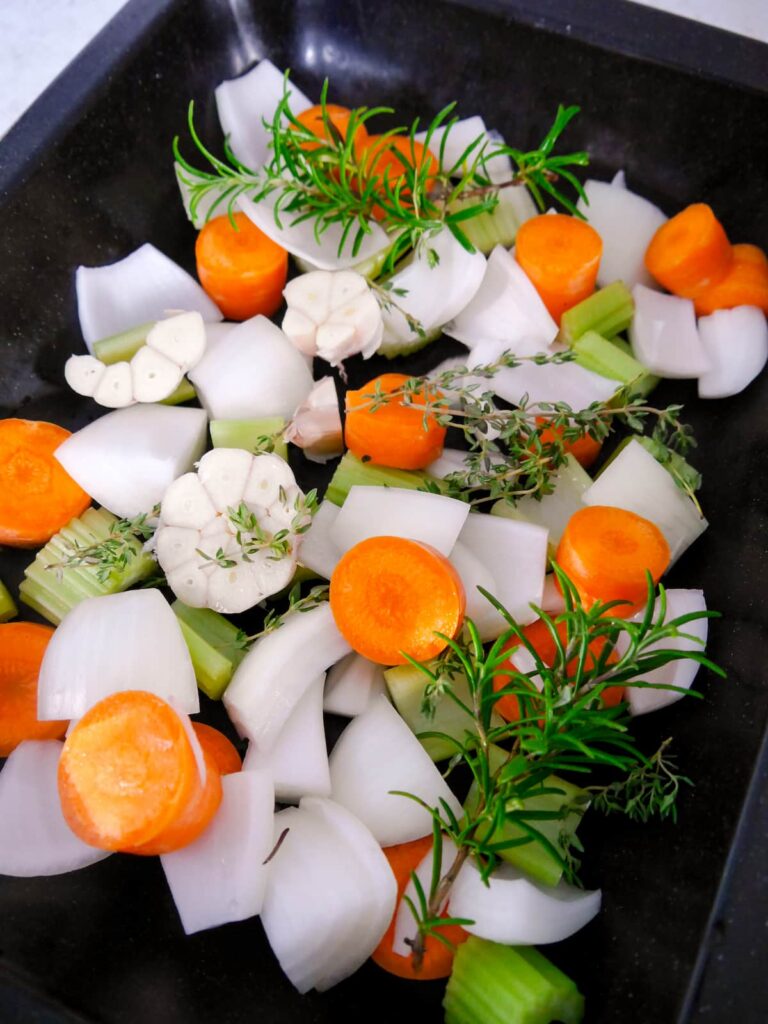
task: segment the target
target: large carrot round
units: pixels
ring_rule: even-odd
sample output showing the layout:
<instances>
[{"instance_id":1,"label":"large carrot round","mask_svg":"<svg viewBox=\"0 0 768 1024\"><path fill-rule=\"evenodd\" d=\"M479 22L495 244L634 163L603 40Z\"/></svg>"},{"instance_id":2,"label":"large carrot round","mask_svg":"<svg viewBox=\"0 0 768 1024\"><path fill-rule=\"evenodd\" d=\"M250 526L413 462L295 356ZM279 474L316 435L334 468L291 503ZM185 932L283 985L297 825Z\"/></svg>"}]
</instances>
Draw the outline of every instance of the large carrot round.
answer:
<instances>
[{"instance_id":1,"label":"large carrot round","mask_svg":"<svg viewBox=\"0 0 768 1024\"><path fill-rule=\"evenodd\" d=\"M387 187L394 192L399 180L403 178L408 168L413 168L420 172L425 166L428 176L425 183L427 193L434 185L434 176L439 172L439 163L429 149L409 136L370 136L365 158L365 173L368 178L376 177L380 180L376 190L386 196ZM377 205L373 210L373 216L378 220L384 219L385 211ZM407 204L410 197L408 190L402 189L400 193L400 201Z\"/></svg>"},{"instance_id":2,"label":"large carrot round","mask_svg":"<svg viewBox=\"0 0 768 1024\"><path fill-rule=\"evenodd\" d=\"M299 114L296 119L302 126L320 139L328 141L334 141L333 137L336 132L346 143L350 127L350 123L352 111L344 106L333 104L326 104L324 118L322 105L316 105ZM369 136L364 124L357 124L354 131L353 144L353 152L356 158L361 159L367 147ZM308 151L317 149L322 143L302 142L302 148ZM326 123L326 118L332 127L330 129Z\"/></svg>"},{"instance_id":3,"label":"large carrot round","mask_svg":"<svg viewBox=\"0 0 768 1024\"><path fill-rule=\"evenodd\" d=\"M63 814L73 831L87 843L102 849L123 850L146 844L157 837L182 815L200 783L198 767L181 718L167 701L145 691L124 691L109 696L90 709L72 730L65 742L59 766L59 791Z\"/></svg>"},{"instance_id":4,"label":"large carrot round","mask_svg":"<svg viewBox=\"0 0 768 1024\"><path fill-rule=\"evenodd\" d=\"M412 396L415 406L405 405L402 395L377 405L369 398L377 389L385 395L402 387L410 378L405 374L387 373L375 378L356 391L347 391L346 399L345 443L351 452L360 459L369 460L379 465L403 469L419 469L427 466L442 454L447 429L439 424L433 412L425 418L423 408L418 408L428 396L431 401L441 397L438 391L417 390Z\"/></svg>"},{"instance_id":5,"label":"large carrot round","mask_svg":"<svg viewBox=\"0 0 768 1024\"><path fill-rule=\"evenodd\" d=\"M733 259L732 265L723 278L715 284L701 292L694 301L696 314L700 316L708 315L720 309L728 309L743 305L750 305L762 309L768 316L768 259L763 251L754 245L744 244L737 244L732 247Z\"/></svg>"},{"instance_id":6,"label":"large carrot round","mask_svg":"<svg viewBox=\"0 0 768 1024\"><path fill-rule=\"evenodd\" d=\"M412 957L399 955L393 952L396 922L402 896L410 880L411 874L432 848L432 835L421 839L383 849L397 882L398 890L398 899L392 920L386 932L372 956L373 961L385 970L401 978L426 981L447 977L451 971L455 951L431 936L426 937L424 959L419 972L414 971ZM437 929L455 947L468 938L469 934L460 926L450 925ZM441 916L448 916L447 912Z\"/></svg>"},{"instance_id":7,"label":"large carrot round","mask_svg":"<svg viewBox=\"0 0 768 1024\"><path fill-rule=\"evenodd\" d=\"M193 722L192 726L200 744L205 753L211 757L220 775L225 775L238 772L242 769L242 760L233 743L220 731L201 722Z\"/></svg>"},{"instance_id":8,"label":"large carrot round","mask_svg":"<svg viewBox=\"0 0 768 1024\"><path fill-rule=\"evenodd\" d=\"M662 225L652 238L645 255L645 265L653 277L668 290L679 296L693 299L725 277L732 263L732 249L724 230L708 204L698 203L689 206Z\"/></svg>"},{"instance_id":9,"label":"large carrot round","mask_svg":"<svg viewBox=\"0 0 768 1024\"><path fill-rule=\"evenodd\" d=\"M518 230L515 246L516 259L535 287L554 320L559 323L562 313L591 295L595 289L596 279L602 253L602 240L594 228L578 218L563 214L544 214L529 219Z\"/></svg>"},{"instance_id":10,"label":"large carrot round","mask_svg":"<svg viewBox=\"0 0 768 1024\"><path fill-rule=\"evenodd\" d=\"M259 314L270 316L280 307L287 276L288 253L267 236L242 213L236 213L234 217L236 228L227 216L216 217L209 221L199 233L195 248L198 276L204 289L219 307L226 318L232 320L244 320Z\"/></svg>"},{"instance_id":11,"label":"large carrot round","mask_svg":"<svg viewBox=\"0 0 768 1024\"><path fill-rule=\"evenodd\" d=\"M68 725L66 721L37 721L37 686L40 667L46 647L54 631L52 627L26 622L0 624L0 757L8 757L17 745L26 740L58 739L62 737Z\"/></svg>"},{"instance_id":12,"label":"large carrot round","mask_svg":"<svg viewBox=\"0 0 768 1024\"><path fill-rule=\"evenodd\" d=\"M461 628L465 609L465 594L460 578L449 561L428 545L397 537L382 536L364 540L348 550L337 565L330 582L330 604L337 627L355 651L372 661L386 665L407 663L405 653L420 661L427 661L437 656L447 645L436 633L453 638Z\"/></svg>"},{"instance_id":13,"label":"large carrot round","mask_svg":"<svg viewBox=\"0 0 768 1024\"><path fill-rule=\"evenodd\" d=\"M595 439L586 434L574 440L565 440L563 444L564 450L571 455L585 468L589 468L597 459L602 449L602 442ZM545 427L539 434L542 444L551 444L562 437L563 429L558 427ZM544 422L540 420L536 422Z\"/></svg>"},{"instance_id":14,"label":"large carrot round","mask_svg":"<svg viewBox=\"0 0 768 1024\"><path fill-rule=\"evenodd\" d=\"M45 543L73 518L79 516L91 504L91 499L67 473L54 457L54 452L72 434L60 426L47 422L8 418L0 421L0 546L33 547Z\"/></svg>"},{"instance_id":15,"label":"large carrot round","mask_svg":"<svg viewBox=\"0 0 768 1024\"><path fill-rule=\"evenodd\" d=\"M556 561L578 590L583 602L588 606L597 601L624 601L627 605L618 607L611 613L627 617L644 604L647 594L647 571L656 583L670 564L670 550L667 541L656 525L631 511L607 506L590 506L576 512L569 520L557 550Z\"/></svg>"}]
</instances>

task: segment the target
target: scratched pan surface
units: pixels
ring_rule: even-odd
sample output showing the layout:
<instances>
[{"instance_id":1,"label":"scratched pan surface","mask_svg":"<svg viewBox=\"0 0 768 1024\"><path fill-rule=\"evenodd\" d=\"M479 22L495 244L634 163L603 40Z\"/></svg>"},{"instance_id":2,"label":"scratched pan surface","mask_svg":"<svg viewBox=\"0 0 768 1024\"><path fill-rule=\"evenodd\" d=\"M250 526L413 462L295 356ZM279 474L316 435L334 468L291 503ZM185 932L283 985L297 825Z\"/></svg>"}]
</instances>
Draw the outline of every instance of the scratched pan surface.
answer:
<instances>
[{"instance_id":1,"label":"scratched pan surface","mask_svg":"<svg viewBox=\"0 0 768 1024\"><path fill-rule=\"evenodd\" d=\"M623 3L556 2L451 4L414 0L345 3L133 2L0 145L0 187L4 192L0 245L0 414L50 419L74 430L96 416L96 406L63 390L62 367L68 353L81 350L72 282L75 265L108 263L148 240L191 269L194 234L181 212L171 171L170 141L184 126L187 102L195 97L204 134L218 142L212 89L263 56L292 69L299 86L315 96L325 74L332 78L334 99L346 104L389 102L404 115L431 114L452 98L522 147L531 147L546 129L558 102L578 102L584 111L568 135L568 147L590 149L598 176L625 167L630 184L672 212L691 200L712 202L733 239L768 245L765 49ZM760 850L768 820L760 786L766 767L759 753L768 711L763 655L768 617L765 605L768 382L766 377L737 399L699 404L691 384L664 385L659 401L683 400L700 440L698 464L704 471L702 502L713 526L676 567L669 583L702 588L727 618L712 629L711 655L730 670L727 684L703 678L704 702L687 701L636 728L648 750L673 733L681 768L697 782L682 798L679 824L639 826L613 819L584 822L585 882L604 887L604 911L580 936L550 951L587 994L588 1021L633 1024L695 1020L768 1020L768 999L760 965L766 961L767 886ZM226 1024L418 1019L427 1024L441 1020L441 985L403 983L370 965L327 994L299 997L282 975L255 920L185 939L157 861L114 857L88 870L52 879L0 879L0 1021L99 1021L108 1024ZM0 553L0 577L17 585L27 554ZM449 351L442 341L403 367L419 373ZM360 383L382 367L350 365L352 383ZM207 706L208 719L220 721L220 710Z\"/></svg>"}]
</instances>

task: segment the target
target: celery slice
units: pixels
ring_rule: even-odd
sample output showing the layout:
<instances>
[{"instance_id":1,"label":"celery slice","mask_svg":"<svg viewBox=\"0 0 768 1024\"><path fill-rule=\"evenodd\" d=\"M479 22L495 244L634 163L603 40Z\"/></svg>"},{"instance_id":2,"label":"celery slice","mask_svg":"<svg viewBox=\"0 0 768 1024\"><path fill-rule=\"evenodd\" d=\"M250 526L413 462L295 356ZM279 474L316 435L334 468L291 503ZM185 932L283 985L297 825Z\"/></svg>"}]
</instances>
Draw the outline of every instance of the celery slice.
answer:
<instances>
[{"instance_id":1,"label":"celery slice","mask_svg":"<svg viewBox=\"0 0 768 1024\"><path fill-rule=\"evenodd\" d=\"M268 417L270 418L252 419L214 420L210 421L210 431L213 448L240 448L254 453L258 451L272 450L287 462L288 456L288 447L282 436L287 421L280 417ZM277 435L281 435L274 440L272 449L258 442L262 438Z\"/></svg>"},{"instance_id":2,"label":"celery slice","mask_svg":"<svg viewBox=\"0 0 768 1024\"><path fill-rule=\"evenodd\" d=\"M443 330L439 328L432 331L425 332L423 336L409 341L400 341L395 339L383 340L375 354L389 359L409 356L421 350L441 336Z\"/></svg>"},{"instance_id":3,"label":"celery slice","mask_svg":"<svg viewBox=\"0 0 768 1024\"><path fill-rule=\"evenodd\" d=\"M93 346L93 354L97 358L108 365L123 361L129 361L145 343L147 336L155 322L148 322L95 342Z\"/></svg>"},{"instance_id":4,"label":"celery slice","mask_svg":"<svg viewBox=\"0 0 768 1024\"><path fill-rule=\"evenodd\" d=\"M159 404L168 405L178 405L197 398L197 394L195 388L185 376L175 390L166 398L162 400Z\"/></svg>"},{"instance_id":5,"label":"celery slice","mask_svg":"<svg viewBox=\"0 0 768 1024\"><path fill-rule=\"evenodd\" d=\"M519 227L527 220L536 215L537 211L525 187L500 189L498 203L493 211L481 214L461 222L461 229L473 245L480 251L487 255L498 245L509 248L514 244ZM470 198L462 200L456 200L449 206L452 212L477 204L478 200Z\"/></svg>"},{"instance_id":6,"label":"celery slice","mask_svg":"<svg viewBox=\"0 0 768 1024\"><path fill-rule=\"evenodd\" d=\"M587 332L571 346L576 355L576 360L582 367L607 378L618 381L629 388L632 395L642 396L650 393L660 379L654 376L627 350L617 343L620 339L610 341L595 332Z\"/></svg>"},{"instance_id":7,"label":"celery slice","mask_svg":"<svg viewBox=\"0 0 768 1024\"><path fill-rule=\"evenodd\" d=\"M19 586L19 596L21 601L56 627L70 610L70 605L47 589L37 583L25 578Z\"/></svg>"},{"instance_id":8,"label":"celery slice","mask_svg":"<svg viewBox=\"0 0 768 1024\"><path fill-rule=\"evenodd\" d=\"M432 479L425 472L402 470L377 465L370 462L363 462L348 451L343 457L337 467L325 493L325 498L339 506L343 505L351 487L355 485L374 486L385 486L418 490L425 489L426 482Z\"/></svg>"},{"instance_id":9,"label":"celery slice","mask_svg":"<svg viewBox=\"0 0 768 1024\"><path fill-rule=\"evenodd\" d=\"M634 302L630 291L622 281L617 281L599 290L564 313L561 320L560 339L570 345L587 333L594 332L608 338L628 328L631 323L634 312Z\"/></svg>"},{"instance_id":10,"label":"celery slice","mask_svg":"<svg viewBox=\"0 0 768 1024\"><path fill-rule=\"evenodd\" d=\"M11 594L4 584L0 580L0 623L4 623L16 617L18 613L18 609Z\"/></svg>"},{"instance_id":11,"label":"celery slice","mask_svg":"<svg viewBox=\"0 0 768 1024\"><path fill-rule=\"evenodd\" d=\"M235 670L247 652L239 646L239 629L221 614L209 609L188 607L177 599L172 604L172 608L177 617L191 657L198 685L206 695L215 700L220 700L230 681Z\"/></svg>"},{"instance_id":12,"label":"celery slice","mask_svg":"<svg viewBox=\"0 0 768 1024\"><path fill-rule=\"evenodd\" d=\"M553 1020L565 1024L580 1024L584 1016L584 1000L575 983L533 947L510 947L472 936L458 947L444 997L445 1024L550 1024Z\"/></svg>"}]
</instances>

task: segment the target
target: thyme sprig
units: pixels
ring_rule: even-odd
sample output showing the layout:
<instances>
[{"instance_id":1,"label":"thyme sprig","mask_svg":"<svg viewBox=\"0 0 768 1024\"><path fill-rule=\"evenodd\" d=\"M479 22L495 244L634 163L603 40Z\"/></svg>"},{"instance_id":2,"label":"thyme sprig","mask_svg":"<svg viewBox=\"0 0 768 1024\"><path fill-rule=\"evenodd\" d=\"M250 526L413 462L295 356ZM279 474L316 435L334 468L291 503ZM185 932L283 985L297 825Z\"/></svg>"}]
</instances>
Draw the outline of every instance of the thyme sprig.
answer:
<instances>
[{"instance_id":1,"label":"thyme sprig","mask_svg":"<svg viewBox=\"0 0 768 1024\"><path fill-rule=\"evenodd\" d=\"M46 565L46 570L52 570L59 575L63 569L84 566L95 568L96 579L103 584L108 582L112 576L124 573L132 560L141 552L143 544L153 536L156 528L155 523L160 511L159 504L148 513L143 513L135 517L118 519L110 526L108 534L104 540L88 545L81 544L76 540L70 541L65 550L65 557L58 561Z\"/></svg>"},{"instance_id":2,"label":"thyme sprig","mask_svg":"<svg viewBox=\"0 0 768 1024\"><path fill-rule=\"evenodd\" d=\"M261 630L253 634L248 634L240 629L234 641L235 648L246 650L257 640L280 628L290 615L303 613L318 607L329 600L329 585L323 584L314 586L305 595L301 595L301 583L297 582L290 590L288 596L288 608L280 613L273 607L268 610Z\"/></svg>"},{"instance_id":3,"label":"thyme sprig","mask_svg":"<svg viewBox=\"0 0 768 1024\"><path fill-rule=\"evenodd\" d=\"M448 742L456 751L453 762L466 765L474 781L478 797L459 820L447 804L433 808L411 793L400 794L424 806L432 815L434 832L442 838L433 848L434 868L430 892L411 905L417 932L411 941L415 969L421 966L426 935L438 935L439 913L462 866L471 858L487 883L505 850L536 841L562 868L567 878L573 879L577 862L568 849L552 842L540 829L541 822L563 820L575 810L585 811L590 792L601 810L624 813L637 820L672 816L680 784L690 782L677 774L666 752L669 740L651 758L642 753L631 735L626 705L605 706L601 698L607 687L627 685L672 689L676 687L647 683L647 674L678 659L690 658L722 677L726 674L697 648L683 651L664 646L665 641L679 637L701 643L685 631L690 621L718 616L713 612L693 612L668 621L665 590L648 579L647 612L638 623L615 616L619 602L598 602L586 609L570 579L555 565L567 608L554 618L535 608L551 634L556 653L553 665L546 665L519 625L490 593L482 592L504 617L509 628L486 650L473 623L468 621L462 639L443 638L451 652L449 666L452 673L459 666L468 683L470 703L461 700L445 680L445 664L438 669L412 661L430 684L440 684L443 695L459 706L468 718L463 739L436 731L423 734ZM566 802L564 791L552 784L551 775L584 777L598 767L618 773L617 781L587 790L580 807ZM533 658L534 669L530 673L519 672L509 660L507 646L512 640L521 644ZM519 719L499 724L493 713L500 699L513 696L519 705ZM531 798L560 793L565 801L559 810L533 810ZM450 867L443 874L441 847L446 837L458 850ZM500 829L514 825L514 838L500 838Z\"/></svg>"}]
</instances>

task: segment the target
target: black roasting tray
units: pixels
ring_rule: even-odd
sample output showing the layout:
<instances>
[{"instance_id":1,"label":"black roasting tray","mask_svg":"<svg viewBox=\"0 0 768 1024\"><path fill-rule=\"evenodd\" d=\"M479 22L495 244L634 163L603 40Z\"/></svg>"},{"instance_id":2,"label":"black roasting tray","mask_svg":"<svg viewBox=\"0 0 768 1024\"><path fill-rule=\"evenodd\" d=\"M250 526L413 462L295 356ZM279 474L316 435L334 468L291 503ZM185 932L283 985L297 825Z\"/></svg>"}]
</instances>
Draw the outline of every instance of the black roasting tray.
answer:
<instances>
[{"instance_id":1,"label":"black roasting tray","mask_svg":"<svg viewBox=\"0 0 768 1024\"><path fill-rule=\"evenodd\" d=\"M713 204L732 238L768 246L768 47L619 0L519 0L449 3L432 0L196 0L132 0L0 144L0 414L50 419L74 430L96 415L93 404L65 392L61 368L69 352L82 350L76 315L73 268L110 262L148 240L191 270L194 233L181 212L171 168L170 141L184 127L187 103L196 99L203 136L219 145L212 87L265 56L292 70L299 85L313 96L327 74L341 103L391 103L404 116L433 113L453 98L522 147L536 144L561 100L584 108L568 136L568 147L590 149L596 177L625 168L630 184L672 213L691 200ZM698 464L704 471L702 503L713 526L675 567L670 583L701 588L726 618L712 628L711 655L730 671L727 683L701 677L706 701L686 701L636 726L648 750L673 733L681 767L697 784L681 798L679 824L638 825L609 818L584 822L585 882L604 887L604 911L583 933L551 950L551 957L576 979L587 997L588 1022L652 1024L768 1021L768 877L766 867L768 757L762 743L768 712L764 659L768 630L764 588L768 578L768 376L736 399L700 404L690 383L659 388L659 401L682 400L700 441ZM430 1024L442 1021L440 983L413 984L390 977L371 964L326 995L298 996L280 972L256 920L184 938L157 859L114 857L84 871L50 879L0 879L0 1022L98 1021L104 1024L227 1024L417 1020ZM15 586L28 556L21 551L0 553L0 577ZM405 364L416 373L437 361L439 346ZM353 384L380 370L351 366Z\"/></svg>"}]
</instances>

